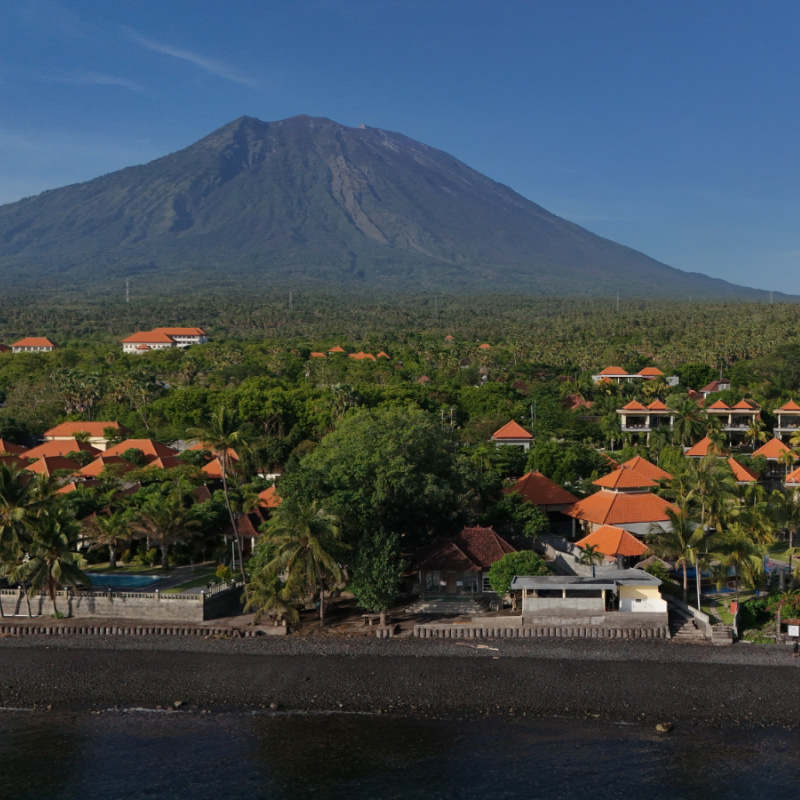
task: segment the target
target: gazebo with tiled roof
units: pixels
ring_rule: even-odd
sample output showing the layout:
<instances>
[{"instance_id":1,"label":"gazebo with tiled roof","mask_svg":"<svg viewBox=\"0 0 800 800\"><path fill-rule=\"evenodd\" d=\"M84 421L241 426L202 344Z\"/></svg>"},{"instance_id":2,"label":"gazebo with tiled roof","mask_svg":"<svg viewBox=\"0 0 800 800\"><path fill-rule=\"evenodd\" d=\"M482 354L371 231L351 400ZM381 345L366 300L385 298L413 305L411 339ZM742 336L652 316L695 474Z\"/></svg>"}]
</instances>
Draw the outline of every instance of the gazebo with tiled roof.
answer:
<instances>
[{"instance_id":1,"label":"gazebo with tiled roof","mask_svg":"<svg viewBox=\"0 0 800 800\"><path fill-rule=\"evenodd\" d=\"M513 420L512 420L493 433L490 441L498 445L503 445L520 446L527 450L529 449L533 439L533 435Z\"/></svg>"}]
</instances>

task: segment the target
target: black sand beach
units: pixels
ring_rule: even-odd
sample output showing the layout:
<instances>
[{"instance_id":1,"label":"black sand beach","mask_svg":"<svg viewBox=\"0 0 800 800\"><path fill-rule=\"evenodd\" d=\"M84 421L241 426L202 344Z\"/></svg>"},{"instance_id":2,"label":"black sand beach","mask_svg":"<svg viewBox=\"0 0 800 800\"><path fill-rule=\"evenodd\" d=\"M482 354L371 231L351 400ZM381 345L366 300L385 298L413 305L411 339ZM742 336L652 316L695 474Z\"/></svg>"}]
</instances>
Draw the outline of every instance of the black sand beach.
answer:
<instances>
[{"instance_id":1,"label":"black sand beach","mask_svg":"<svg viewBox=\"0 0 800 800\"><path fill-rule=\"evenodd\" d=\"M671 721L718 724L794 725L800 717L800 703L796 689L800 675L800 660L792 659L789 647L742 645L720 648L655 641L599 642L590 640L470 641L385 640L327 637L214 640L99 637L27 637L0 639L0 706L17 708L48 707L58 710L100 710L124 707L170 707L180 700L182 710L264 709L373 712L434 717L469 717L508 715L586 717L635 722Z\"/></svg>"}]
</instances>

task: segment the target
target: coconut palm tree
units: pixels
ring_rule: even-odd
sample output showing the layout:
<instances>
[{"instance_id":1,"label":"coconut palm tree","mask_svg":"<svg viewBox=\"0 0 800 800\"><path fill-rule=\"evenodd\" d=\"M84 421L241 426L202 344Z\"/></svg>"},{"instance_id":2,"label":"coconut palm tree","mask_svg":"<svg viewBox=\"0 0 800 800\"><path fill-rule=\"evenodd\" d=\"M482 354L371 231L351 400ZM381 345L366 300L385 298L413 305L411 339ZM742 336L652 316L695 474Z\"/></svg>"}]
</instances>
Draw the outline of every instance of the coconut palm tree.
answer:
<instances>
[{"instance_id":1,"label":"coconut palm tree","mask_svg":"<svg viewBox=\"0 0 800 800\"><path fill-rule=\"evenodd\" d=\"M196 436L220 459L224 499L231 525L232 534L235 538L242 582L247 582L242 553L242 544L230 499L228 483L228 475L230 468L230 450L244 445L246 438L237 412L224 404L216 407L206 425L202 427L189 429L190 435Z\"/></svg>"},{"instance_id":2,"label":"coconut palm tree","mask_svg":"<svg viewBox=\"0 0 800 800\"><path fill-rule=\"evenodd\" d=\"M120 545L131 539L131 524L130 513L126 510L117 510L109 515L94 515L86 524L86 532L93 546L107 546L109 550L109 570L116 570L116 553Z\"/></svg>"},{"instance_id":3,"label":"coconut palm tree","mask_svg":"<svg viewBox=\"0 0 800 800\"><path fill-rule=\"evenodd\" d=\"M47 591L52 601L54 612L57 616L56 593L61 585L70 585L74 587L91 585L89 579L82 570L86 563L84 557L77 552L77 543L81 530L79 523L61 509L53 508L43 512L28 523L30 537L25 558L9 571L9 577L12 581L28 584L33 591Z\"/></svg>"},{"instance_id":4,"label":"coconut palm tree","mask_svg":"<svg viewBox=\"0 0 800 800\"><path fill-rule=\"evenodd\" d=\"M285 616L291 622L296 622L299 617L297 610L291 605L291 601L296 595L296 591L289 581L285 581L281 576L267 569L262 569L251 575L249 581L244 590L244 612L255 611L254 623L258 623L264 614L275 613L278 620Z\"/></svg>"},{"instance_id":5,"label":"coconut palm tree","mask_svg":"<svg viewBox=\"0 0 800 800\"><path fill-rule=\"evenodd\" d=\"M696 580L698 587L698 610L700 606L700 575L698 566L700 549L705 538L705 532L697 520L692 517L687 507L680 509L666 508L669 526L665 527L658 523L653 523L649 530L648 546L651 553L664 560L673 562L676 568L682 569L683 579L683 601L688 603L688 565L694 565L696 569Z\"/></svg>"},{"instance_id":6,"label":"coconut palm tree","mask_svg":"<svg viewBox=\"0 0 800 800\"><path fill-rule=\"evenodd\" d=\"M288 584L297 592L308 592L312 594L318 589L320 597L320 625L324 627L324 593L326 580L341 581L342 571L331 552L334 547L342 547L335 517L314 502L305 505L285 499L267 523L267 534L276 549L276 555L265 568L268 575L286 575Z\"/></svg>"},{"instance_id":7,"label":"coconut palm tree","mask_svg":"<svg viewBox=\"0 0 800 800\"><path fill-rule=\"evenodd\" d=\"M592 570L592 577L595 577L595 565L602 562L604 557L602 553L598 551L597 545L588 544L582 548L581 554L578 560L579 563L585 565L590 565Z\"/></svg>"},{"instance_id":8,"label":"coconut palm tree","mask_svg":"<svg viewBox=\"0 0 800 800\"><path fill-rule=\"evenodd\" d=\"M167 495L153 494L135 511L131 523L131 530L138 535L159 543L161 551L162 570L169 570L168 552L171 545L188 539L200 526L200 522L193 515L192 511L184 507L179 496L174 493Z\"/></svg>"},{"instance_id":9,"label":"coconut palm tree","mask_svg":"<svg viewBox=\"0 0 800 800\"><path fill-rule=\"evenodd\" d=\"M739 600L739 592L740 582L743 577L748 585L753 586L764 570L763 559L765 548L754 540L748 527L741 522L734 522L718 539L718 548L711 555L719 564L721 568L718 580L719 588L727 575L727 568L733 567L735 571L735 591L737 604Z\"/></svg>"},{"instance_id":10,"label":"coconut palm tree","mask_svg":"<svg viewBox=\"0 0 800 800\"><path fill-rule=\"evenodd\" d=\"M763 443L767 441L768 437L765 423L759 418L753 417L749 423L743 437L745 442L749 443L754 450L759 443Z\"/></svg>"},{"instance_id":11,"label":"coconut palm tree","mask_svg":"<svg viewBox=\"0 0 800 800\"><path fill-rule=\"evenodd\" d=\"M704 416L698 405L692 400L685 397L668 410L674 415L673 428L673 442L685 446L690 445L699 438L706 426Z\"/></svg>"}]
</instances>

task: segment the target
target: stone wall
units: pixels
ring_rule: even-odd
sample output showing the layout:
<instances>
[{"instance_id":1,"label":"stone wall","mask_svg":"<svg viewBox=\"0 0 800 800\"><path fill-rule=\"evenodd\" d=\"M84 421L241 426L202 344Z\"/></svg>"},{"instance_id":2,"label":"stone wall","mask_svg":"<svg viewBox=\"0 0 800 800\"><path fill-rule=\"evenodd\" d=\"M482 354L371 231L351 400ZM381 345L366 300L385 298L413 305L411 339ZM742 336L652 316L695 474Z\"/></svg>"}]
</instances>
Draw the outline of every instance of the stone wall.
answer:
<instances>
[{"instance_id":1,"label":"stone wall","mask_svg":"<svg viewBox=\"0 0 800 800\"><path fill-rule=\"evenodd\" d=\"M148 620L168 622L200 622L233 613L238 610L241 600L241 586L236 586L204 595L200 594L186 595L181 594L171 595L158 593L90 591L83 592L61 591L56 593L56 609L48 595L31 595L30 600L30 611L33 616L53 616L56 610L66 618L98 618L128 620ZM24 595L15 589L1 589L0 596L5 616L28 617L28 608Z\"/></svg>"}]
</instances>

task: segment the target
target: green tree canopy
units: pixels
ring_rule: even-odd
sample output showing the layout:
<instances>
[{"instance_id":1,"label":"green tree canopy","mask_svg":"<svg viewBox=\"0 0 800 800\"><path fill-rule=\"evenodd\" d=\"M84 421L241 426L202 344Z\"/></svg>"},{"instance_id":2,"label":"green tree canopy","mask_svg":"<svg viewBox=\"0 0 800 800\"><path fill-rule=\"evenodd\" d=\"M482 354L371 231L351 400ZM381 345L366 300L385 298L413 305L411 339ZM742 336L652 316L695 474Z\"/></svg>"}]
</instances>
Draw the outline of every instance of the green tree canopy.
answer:
<instances>
[{"instance_id":1,"label":"green tree canopy","mask_svg":"<svg viewBox=\"0 0 800 800\"><path fill-rule=\"evenodd\" d=\"M489 568L488 577L492 590L502 597L509 592L512 580L516 576L545 576L551 573L551 568L536 552L529 550L524 550L506 554Z\"/></svg>"},{"instance_id":2,"label":"green tree canopy","mask_svg":"<svg viewBox=\"0 0 800 800\"><path fill-rule=\"evenodd\" d=\"M323 438L318 446L283 476L278 485L281 496L305 502L318 500L337 517L344 540L355 543L369 532L380 529L419 541L433 531L441 533L458 528L465 506L466 480L459 469L455 447L437 419L419 409L390 407L377 409L354 409L345 416L334 431Z\"/></svg>"}]
</instances>

